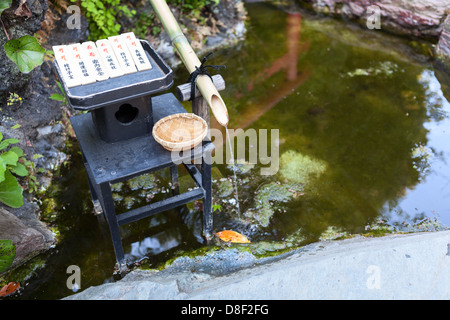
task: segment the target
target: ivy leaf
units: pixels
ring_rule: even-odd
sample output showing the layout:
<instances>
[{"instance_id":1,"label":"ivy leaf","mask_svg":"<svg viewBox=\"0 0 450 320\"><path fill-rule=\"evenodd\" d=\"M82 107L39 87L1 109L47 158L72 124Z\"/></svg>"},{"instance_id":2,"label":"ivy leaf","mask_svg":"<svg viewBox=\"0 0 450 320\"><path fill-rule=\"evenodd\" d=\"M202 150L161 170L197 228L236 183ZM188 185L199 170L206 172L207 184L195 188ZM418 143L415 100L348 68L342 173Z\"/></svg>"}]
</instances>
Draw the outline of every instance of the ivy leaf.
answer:
<instances>
[{"instance_id":1,"label":"ivy leaf","mask_svg":"<svg viewBox=\"0 0 450 320\"><path fill-rule=\"evenodd\" d=\"M45 53L45 49L41 47L37 40L33 37L29 35L26 35L18 39L12 39L5 43L4 47L6 54L17 66L22 73L28 73L32 70L37 66L42 64Z\"/></svg>"},{"instance_id":2,"label":"ivy leaf","mask_svg":"<svg viewBox=\"0 0 450 320\"><path fill-rule=\"evenodd\" d=\"M9 170L6 170L4 174L4 181L0 183L0 201L9 206L13 208L20 208L23 204L23 190L17 181L15 177L11 174Z\"/></svg>"},{"instance_id":3,"label":"ivy leaf","mask_svg":"<svg viewBox=\"0 0 450 320\"><path fill-rule=\"evenodd\" d=\"M11 6L12 0L0 0L0 16L2 12L7 9Z\"/></svg>"},{"instance_id":4,"label":"ivy leaf","mask_svg":"<svg viewBox=\"0 0 450 320\"><path fill-rule=\"evenodd\" d=\"M28 176L29 173L27 169L23 164L19 163L17 163L17 164L13 166L9 166L10 171L19 176L24 177Z\"/></svg>"},{"instance_id":5,"label":"ivy leaf","mask_svg":"<svg viewBox=\"0 0 450 320\"><path fill-rule=\"evenodd\" d=\"M17 154L13 151L9 151L2 153L0 156L4 162L8 165L14 166L16 165L19 158Z\"/></svg>"},{"instance_id":6,"label":"ivy leaf","mask_svg":"<svg viewBox=\"0 0 450 320\"><path fill-rule=\"evenodd\" d=\"M5 161L0 156L0 185L5 179L5 173L7 169L6 165L7 165Z\"/></svg>"},{"instance_id":7,"label":"ivy leaf","mask_svg":"<svg viewBox=\"0 0 450 320\"><path fill-rule=\"evenodd\" d=\"M0 273L1 273L7 270L12 263L15 257L16 252L16 248L11 240L5 239L7 240L0 239Z\"/></svg>"},{"instance_id":8,"label":"ivy leaf","mask_svg":"<svg viewBox=\"0 0 450 320\"><path fill-rule=\"evenodd\" d=\"M10 138L12 139L6 139L0 142L0 150L3 150L7 148L10 144L14 144L20 142L18 141L20 140L16 139Z\"/></svg>"},{"instance_id":9,"label":"ivy leaf","mask_svg":"<svg viewBox=\"0 0 450 320\"><path fill-rule=\"evenodd\" d=\"M15 146L9 149L11 150L8 151L11 151L17 154L18 157L22 157L24 154L23 150L19 147Z\"/></svg>"}]
</instances>

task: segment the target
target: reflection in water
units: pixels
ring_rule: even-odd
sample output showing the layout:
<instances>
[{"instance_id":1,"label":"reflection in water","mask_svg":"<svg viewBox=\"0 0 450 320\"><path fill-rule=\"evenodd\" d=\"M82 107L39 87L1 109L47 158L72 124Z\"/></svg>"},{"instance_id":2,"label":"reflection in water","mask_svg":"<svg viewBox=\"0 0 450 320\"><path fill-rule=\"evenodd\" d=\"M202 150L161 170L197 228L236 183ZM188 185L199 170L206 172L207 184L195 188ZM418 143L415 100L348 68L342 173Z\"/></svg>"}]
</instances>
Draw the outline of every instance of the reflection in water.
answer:
<instances>
[{"instance_id":1,"label":"reflection in water","mask_svg":"<svg viewBox=\"0 0 450 320\"><path fill-rule=\"evenodd\" d=\"M448 116L450 113L450 104L445 98L441 90L440 84L431 70L424 70L420 76L419 80L425 89L425 102L427 109L427 114L429 119L424 125L427 131L427 142L426 146L419 146L419 153L414 154L421 165L415 166L420 174L420 183L413 187L406 190L405 195L401 197L390 206L386 206L384 214L388 220L394 224L401 224L405 221L419 221L425 218L435 218L445 225L450 226L450 208L447 201L450 197L450 156L449 140L450 126L450 120Z\"/></svg>"},{"instance_id":2,"label":"reflection in water","mask_svg":"<svg viewBox=\"0 0 450 320\"><path fill-rule=\"evenodd\" d=\"M253 90L255 86L268 79L280 71L284 71L286 76L286 81L281 85L273 88L269 91L269 95L247 106L238 116L231 120L234 128L247 128L261 116L279 103L284 98L309 78L310 72L306 70L298 71L297 67L300 53L309 50L309 41L302 43L300 42L302 17L300 13L290 13L286 15L286 36L285 41L286 53L282 56L271 63L271 65L252 77L248 84L246 93L239 92L235 93L235 97L243 99Z\"/></svg>"},{"instance_id":3,"label":"reflection in water","mask_svg":"<svg viewBox=\"0 0 450 320\"><path fill-rule=\"evenodd\" d=\"M223 73L229 89L223 94L229 106L231 127L261 129L280 128L280 157L284 159L313 159L316 163L327 163L327 170L320 175L308 180L308 187L303 182L303 194L284 205L286 212L273 214L262 238L252 234L257 239L278 239L301 230L311 242L333 225L351 232L364 232L366 226L386 216L386 207L391 208L391 215L410 223L415 223L415 211L408 208L408 216L398 214L397 202L405 196L406 190L418 189L429 177L427 171L419 171L420 164L413 152L419 146L428 146L432 149L429 131L430 117L442 114L444 98L431 97L428 91L436 93L436 87L423 86L423 78L429 68L414 62L395 51L403 46L402 40L398 39L398 47L384 46L383 42L375 44L371 32L359 29L357 34L344 26L331 22L303 17L299 14L288 14L283 18L278 14L267 11L268 5L255 4L249 12L252 23L246 43L238 53L229 50L224 53L228 68ZM273 179L283 183L299 182L288 178L301 176L301 164L296 160L279 169L285 174L269 178L251 177L258 182L249 182L245 199L251 199ZM421 198L424 216L433 216L434 206ZM285 34L264 32L267 25L259 21L270 21L274 29L286 29ZM255 211L261 207L249 200L246 208ZM442 190L439 194L441 205L445 194ZM439 177L446 180L445 176L440 170ZM260 32L251 32L253 27ZM291 158L287 154L298 155ZM391 39L385 42L393 44Z\"/></svg>"},{"instance_id":4,"label":"reflection in water","mask_svg":"<svg viewBox=\"0 0 450 320\"><path fill-rule=\"evenodd\" d=\"M125 259L129 262L137 261L143 258L159 254L163 252L171 249L176 247L180 244L181 240L181 235L179 230L175 230L179 232L173 232L170 234L166 232L161 232L151 237L147 237L142 240L131 243L131 248L130 252L125 253Z\"/></svg>"}]
</instances>

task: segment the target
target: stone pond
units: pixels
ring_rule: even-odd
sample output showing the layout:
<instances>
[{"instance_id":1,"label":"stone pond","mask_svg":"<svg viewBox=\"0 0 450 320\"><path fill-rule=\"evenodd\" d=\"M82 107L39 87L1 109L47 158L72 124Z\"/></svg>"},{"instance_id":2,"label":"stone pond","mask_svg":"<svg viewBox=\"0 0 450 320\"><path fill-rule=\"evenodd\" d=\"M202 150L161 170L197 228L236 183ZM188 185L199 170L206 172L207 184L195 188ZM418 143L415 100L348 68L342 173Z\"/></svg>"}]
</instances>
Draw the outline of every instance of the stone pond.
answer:
<instances>
[{"instance_id":1,"label":"stone pond","mask_svg":"<svg viewBox=\"0 0 450 320\"><path fill-rule=\"evenodd\" d=\"M228 66L221 72L228 88L222 93L230 115L230 127L256 131L278 129L279 170L274 175L264 176L259 173L267 164L249 163L249 159L238 159L237 170L240 212L236 205L232 167L227 164L217 164L213 171L215 230L232 229L248 236L253 243L243 246L231 246L251 258L275 254L314 242L360 234L371 236L386 233L447 229L450 225L450 211L443 200L448 194L450 150L445 138L450 129L448 73L435 59L433 41L388 34L313 14L303 9L289 10L264 3L247 3L246 37L234 46L215 51L213 63ZM94 215L77 142L60 123L37 128L34 138L45 157L41 165L53 171L51 185L37 200L42 221L56 233L51 234L42 222L35 223L52 247L16 270L9 277L9 281L21 281L23 288L14 299L58 299L74 293L66 287L68 265L78 265L82 273L82 289L114 280L114 256L111 245ZM127 256L136 268L159 269L179 257L191 256L228 247L219 242L206 247L201 238L201 203L194 204L143 221L122 229ZM123 210L163 197L170 191L169 176L164 172L159 175L150 175L113 186L115 203ZM184 69L178 67L175 72L178 85L188 77ZM192 188L182 176L180 186L185 189ZM50 77L50 66L44 67L41 71ZM51 101L53 110L61 107ZM34 90L45 89L38 83ZM211 126L221 129L213 120ZM259 148L250 142L248 148Z\"/></svg>"}]
</instances>

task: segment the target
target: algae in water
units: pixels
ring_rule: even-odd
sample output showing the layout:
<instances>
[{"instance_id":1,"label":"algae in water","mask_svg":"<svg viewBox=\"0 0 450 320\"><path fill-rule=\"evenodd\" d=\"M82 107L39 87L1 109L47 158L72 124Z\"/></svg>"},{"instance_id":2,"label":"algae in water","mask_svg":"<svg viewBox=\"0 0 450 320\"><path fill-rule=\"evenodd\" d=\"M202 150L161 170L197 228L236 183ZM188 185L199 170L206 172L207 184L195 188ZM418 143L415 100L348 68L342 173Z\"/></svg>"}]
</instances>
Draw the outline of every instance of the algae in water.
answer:
<instances>
[{"instance_id":1,"label":"algae in water","mask_svg":"<svg viewBox=\"0 0 450 320\"><path fill-rule=\"evenodd\" d=\"M327 167L324 162L302 154L292 150L288 150L280 156L280 175L289 183L272 182L265 184L257 190L254 200L254 207L248 210L244 214L246 217L255 219L261 227L268 227L271 219L275 212L281 209L280 203L284 203L289 201L302 191L310 183L312 178L316 177L323 173Z\"/></svg>"},{"instance_id":2,"label":"algae in water","mask_svg":"<svg viewBox=\"0 0 450 320\"><path fill-rule=\"evenodd\" d=\"M271 182L262 186L256 193L256 195L254 199L255 207L246 211L243 215L254 219L263 227L267 227L275 211L279 209L278 203L287 202L293 198L295 194L300 191L301 187L297 184L283 184L275 182Z\"/></svg>"},{"instance_id":3,"label":"algae in water","mask_svg":"<svg viewBox=\"0 0 450 320\"><path fill-rule=\"evenodd\" d=\"M314 159L308 155L304 155L293 150L289 150L282 154L280 158L280 173L286 180L307 185L312 177L317 176L323 173L327 169L326 163L320 160Z\"/></svg>"},{"instance_id":4,"label":"algae in water","mask_svg":"<svg viewBox=\"0 0 450 320\"><path fill-rule=\"evenodd\" d=\"M150 174L145 174L140 176L139 176L129 180L128 183L130 189L133 190L141 189L148 190L154 188L156 185L156 179L154 175Z\"/></svg>"}]
</instances>

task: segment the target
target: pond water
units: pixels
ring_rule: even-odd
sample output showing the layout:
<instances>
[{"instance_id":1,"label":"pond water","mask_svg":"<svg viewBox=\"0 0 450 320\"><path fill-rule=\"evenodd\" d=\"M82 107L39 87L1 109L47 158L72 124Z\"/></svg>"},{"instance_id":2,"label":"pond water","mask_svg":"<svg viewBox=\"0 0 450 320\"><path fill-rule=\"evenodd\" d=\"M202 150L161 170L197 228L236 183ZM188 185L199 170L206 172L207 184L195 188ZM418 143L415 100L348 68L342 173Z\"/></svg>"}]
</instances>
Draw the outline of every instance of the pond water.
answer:
<instances>
[{"instance_id":1,"label":"pond water","mask_svg":"<svg viewBox=\"0 0 450 320\"><path fill-rule=\"evenodd\" d=\"M450 208L447 202L450 192L450 146L447 138L450 131L450 105L444 95L447 86L440 83L438 72L429 61L429 44L395 37L347 25L336 21L294 13L288 14L270 5L256 3L247 5L249 16L247 39L235 47L218 51L207 62L228 66L221 72L228 88L221 94L227 104L230 117L229 129L242 128L246 134L257 133L257 143L248 137L245 159L237 159L237 183L241 214L239 218L234 192L233 169L227 163L214 165L214 232L227 228L243 233L251 239L253 252L265 254L294 245L301 245L347 233L369 233L382 226L406 231L450 227ZM80 266L82 289L114 280L113 273L115 258L109 238L103 236L101 225L92 213L92 206L77 141L72 141L70 161L63 168L46 198L43 204L56 212L55 217L46 217L60 230L60 242L52 251L36 259L19 271L29 274L22 293L14 299L58 299L73 293L66 286L68 265ZM201 222L201 203L194 204L146 219L122 229L127 257L148 267L156 267L177 256L204 247L200 236ZM160 199L170 192L169 172L159 174L113 186L115 200L121 211L143 203ZM175 69L177 85L187 80L186 71ZM225 145L216 140L216 154L227 156ZM184 173L180 179L182 189L190 188ZM252 165L252 150L256 150L257 163ZM270 165L273 169L269 175L262 174ZM212 128L222 129L212 119ZM271 164L262 155L272 155ZM259 143L265 139L267 143L264 150ZM236 143L234 155L240 156Z\"/></svg>"}]
</instances>

